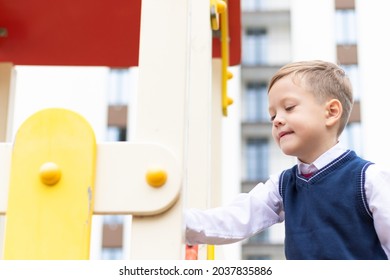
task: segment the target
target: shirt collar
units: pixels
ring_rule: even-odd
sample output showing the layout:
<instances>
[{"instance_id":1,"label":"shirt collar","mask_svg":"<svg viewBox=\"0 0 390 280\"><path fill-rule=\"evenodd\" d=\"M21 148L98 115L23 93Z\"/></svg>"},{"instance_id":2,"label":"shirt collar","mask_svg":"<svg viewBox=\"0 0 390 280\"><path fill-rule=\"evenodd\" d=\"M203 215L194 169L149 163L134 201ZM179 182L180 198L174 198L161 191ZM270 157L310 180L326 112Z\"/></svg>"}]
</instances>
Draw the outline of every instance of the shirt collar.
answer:
<instances>
[{"instance_id":1,"label":"shirt collar","mask_svg":"<svg viewBox=\"0 0 390 280\"><path fill-rule=\"evenodd\" d=\"M305 174L313 173L324 167L347 151L347 149L343 147L340 143L337 143L337 144L324 153L316 159L313 163L309 164L308 164L301 162L298 158L298 169L301 175L302 173Z\"/></svg>"}]
</instances>

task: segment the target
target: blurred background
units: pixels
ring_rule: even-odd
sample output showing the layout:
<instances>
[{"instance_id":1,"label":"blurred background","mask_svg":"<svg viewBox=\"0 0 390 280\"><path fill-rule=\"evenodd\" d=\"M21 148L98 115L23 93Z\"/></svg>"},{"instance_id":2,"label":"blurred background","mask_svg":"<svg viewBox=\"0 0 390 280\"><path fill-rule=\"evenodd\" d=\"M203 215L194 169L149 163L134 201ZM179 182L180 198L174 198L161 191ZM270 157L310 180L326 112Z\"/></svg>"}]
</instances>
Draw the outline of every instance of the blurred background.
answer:
<instances>
[{"instance_id":1,"label":"blurred background","mask_svg":"<svg viewBox=\"0 0 390 280\"><path fill-rule=\"evenodd\" d=\"M352 81L355 97L355 103L350 121L340 141L366 159L390 167L390 161L387 137L388 106L390 102L388 80L390 60L390 42L387 28L390 24L390 2L383 0L241 0L241 47L242 51L241 65L230 68L235 78L229 82L229 93L235 102L229 109L229 116L223 120L223 151L222 167L223 203L227 203L240 192L248 192L257 184L266 180L272 174L289 167L295 163L294 158L284 156L272 140L267 101L267 88L270 77L284 64L299 60L320 59L335 62L342 66ZM15 102L13 136L22 122L41 107L64 107L82 113L94 128L98 141L129 141L132 136L132 115L135 109L138 71L137 67L123 68L91 67L54 67L16 66ZM106 215L93 217L93 241L91 252L91 259L126 259L128 228L126 221L132 217ZM283 225L277 225L245 241L225 247L224 254L226 259L284 259L283 249L284 231Z\"/></svg>"}]
</instances>

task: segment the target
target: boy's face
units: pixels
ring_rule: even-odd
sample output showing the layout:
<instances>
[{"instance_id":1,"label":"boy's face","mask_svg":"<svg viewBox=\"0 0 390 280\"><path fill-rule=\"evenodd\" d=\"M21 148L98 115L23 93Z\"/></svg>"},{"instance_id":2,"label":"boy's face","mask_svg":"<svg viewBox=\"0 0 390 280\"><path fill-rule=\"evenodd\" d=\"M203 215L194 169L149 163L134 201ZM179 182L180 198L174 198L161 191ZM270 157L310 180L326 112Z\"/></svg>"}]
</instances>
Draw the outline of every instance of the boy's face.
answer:
<instances>
[{"instance_id":1,"label":"boy's face","mask_svg":"<svg viewBox=\"0 0 390 280\"><path fill-rule=\"evenodd\" d=\"M326 102L321 103L315 97L313 93L309 92L303 87L296 84L292 81L291 77L288 76L281 79L275 83L269 92L269 112L271 117L273 138L285 154L298 157L302 162L311 163L331 147L337 142L329 131L326 121Z\"/></svg>"}]
</instances>

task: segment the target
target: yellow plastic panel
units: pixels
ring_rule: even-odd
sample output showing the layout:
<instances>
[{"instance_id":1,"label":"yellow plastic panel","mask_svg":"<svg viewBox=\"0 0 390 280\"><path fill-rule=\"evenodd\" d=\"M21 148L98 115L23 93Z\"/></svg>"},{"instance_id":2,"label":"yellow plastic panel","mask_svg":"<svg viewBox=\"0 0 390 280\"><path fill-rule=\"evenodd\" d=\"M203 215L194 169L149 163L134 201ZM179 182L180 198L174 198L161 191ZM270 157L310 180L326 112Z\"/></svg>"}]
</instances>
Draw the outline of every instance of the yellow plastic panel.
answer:
<instances>
[{"instance_id":1,"label":"yellow plastic panel","mask_svg":"<svg viewBox=\"0 0 390 280\"><path fill-rule=\"evenodd\" d=\"M35 114L25 121L17 133L12 156L10 182L6 220L4 251L4 259L89 259L89 253L91 222L93 207L93 200L95 171L96 141L92 128L79 114L63 109L46 109ZM48 180L49 176L60 177L53 180ZM48 169L53 163L56 168Z\"/></svg>"}]
</instances>

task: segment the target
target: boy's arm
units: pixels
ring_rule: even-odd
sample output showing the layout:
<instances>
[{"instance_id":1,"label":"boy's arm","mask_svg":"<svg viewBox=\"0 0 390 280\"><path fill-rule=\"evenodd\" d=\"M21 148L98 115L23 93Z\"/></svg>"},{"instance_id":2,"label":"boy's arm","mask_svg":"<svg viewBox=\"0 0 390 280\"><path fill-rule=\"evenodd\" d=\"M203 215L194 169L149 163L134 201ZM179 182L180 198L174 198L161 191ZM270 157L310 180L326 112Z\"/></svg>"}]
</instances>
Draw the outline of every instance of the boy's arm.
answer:
<instances>
[{"instance_id":1,"label":"boy's arm","mask_svg":"<svg viewBox=\"0 0 390 280\"><path fill-rule=\"evenodd\" d=\"M375 164L368 166L366 173L366 181L365 186L367 201L369 205L370 210L373 216L374 224L378 237L381 243L382 247L387 255L388 259L390 259L390 171L382 169Z\"/></svg>"},{"instance_id":2,"label":"boy's arm","mask_svg":"<svg viewBox=\"0 0 390 280\"><path fill-rule=\"evenodd\" d=\"M204 210L194 209L187 209L185 212L186 234L186 242L189 244L227 244L242 240L255 234L276 223L283 221L282 208L282 200L278 191L278 182L279 176L272 176L265 184L261 183L256 186L251 192L239 194L234 201L226 206Z\"/></svg>"}]
</instances>

